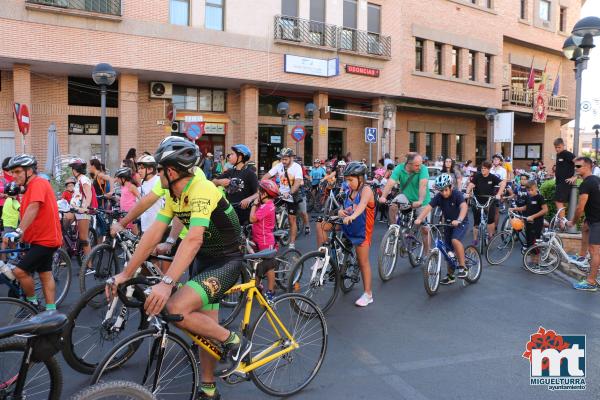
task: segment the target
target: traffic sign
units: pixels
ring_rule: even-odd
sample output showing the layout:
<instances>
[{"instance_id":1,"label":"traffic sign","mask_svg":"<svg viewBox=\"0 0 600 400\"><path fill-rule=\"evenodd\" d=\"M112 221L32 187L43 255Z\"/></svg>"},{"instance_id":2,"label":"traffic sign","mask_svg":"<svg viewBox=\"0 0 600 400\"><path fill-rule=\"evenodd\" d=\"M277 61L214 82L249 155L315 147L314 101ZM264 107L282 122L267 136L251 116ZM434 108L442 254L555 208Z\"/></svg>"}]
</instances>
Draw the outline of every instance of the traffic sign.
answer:
<instances>
[{"instance_id":1,"label":"traffic sign","mask_svg":"<svg viewBox=\"0 0 600 400\"><path fill-rule=\"evenodd\" d=\"M306 131L304 127L299 125L296 125L292 130L292 134L291 132L292 139L298 142L302 141L305 137L306 135Z\"/></svg>"},{"instance_id":2,"label":"traffic sign","mask_svg":"<svg viewBox=\"0 0 600 400\"><path fill-rule=\"evenodd\" d=\"M176 107L172 104L174 103L170 103L167 108L167 118L171 123L175 120L176 116Z\"/></svg>"},{"instance_id":3,"label":"traffic sign","mask_svg":"<svg viewBox=\"0 0 600 400\"><path fill-rule=\"evenodd\" d=\"M29 134L30 124L30 116L28 108L26 104L14 103L15 115L17 122L19 130L23 136Z\"/></svg>"},{"instance_id":4,"label":"traffic sign","mask_svg":"<svg viewBox=\"0 0 600 400\"><path fill-rule=\"evenodd\" d=\"M368 143L376 143L377 141L377 128L368 127L366 128L365 129L365 142Z\"/></svg>"},{"instance_id":5,"label":"traffic sign","mask_svg":"<svg viewBox=\"0 0 600 400\"><path fill-rule=\"evenodd\" d=\"M185 123L185 131L186 135L190 140L194 141L200 138L204 132L203 125L203 123L199 123L193 122L191 123Z\"/></svg>"}]
</instances>

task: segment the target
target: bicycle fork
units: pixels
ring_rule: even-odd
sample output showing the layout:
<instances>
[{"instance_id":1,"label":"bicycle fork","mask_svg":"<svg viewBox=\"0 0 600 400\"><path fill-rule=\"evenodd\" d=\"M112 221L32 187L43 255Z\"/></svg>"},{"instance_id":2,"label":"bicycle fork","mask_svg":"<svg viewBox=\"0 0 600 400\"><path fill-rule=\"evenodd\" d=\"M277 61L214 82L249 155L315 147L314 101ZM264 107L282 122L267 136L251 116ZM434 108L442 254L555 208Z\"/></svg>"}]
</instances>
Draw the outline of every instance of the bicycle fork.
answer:
<instances>
[{"instance_id":1,"label":"bicycle fork","mask_svg":"<svg viewBox=\"0 0 600 400\"><path fill-rule=\"evenodd\" d=\"M326 269L326 265L328 265L330 258L329 250L328 248L323 246L319 248L318 252L323 252L325 256L323 260L323 264L320 268L318 267L312 269L310 282L314 282L316 277L317 277L317 273L319 273L318 282L319 286L322 286L323 284Z\"/></svg>"}]
</instances>

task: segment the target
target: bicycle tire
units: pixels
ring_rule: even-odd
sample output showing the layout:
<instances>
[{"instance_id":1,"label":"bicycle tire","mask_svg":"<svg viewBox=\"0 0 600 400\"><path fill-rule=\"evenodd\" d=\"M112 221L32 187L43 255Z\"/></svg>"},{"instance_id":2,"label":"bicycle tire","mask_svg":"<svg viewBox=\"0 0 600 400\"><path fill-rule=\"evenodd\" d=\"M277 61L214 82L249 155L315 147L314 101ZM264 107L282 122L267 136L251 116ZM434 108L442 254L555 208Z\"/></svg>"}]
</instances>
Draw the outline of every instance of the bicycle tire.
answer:
<instances>
[{"instance_id":1,"label":"bicycle tire","mask_svg":"<svg viewBox=\"0 0 600 400\"><path fill-rule=\"evenodd\" d=\"M110 380L110 375L121 376L125 371L125 366L130 365L126 372L131 380L147 388L151 387L153 383L155 370L149 371L144 383L144 372L154 364L156 355L155 351L159 348L162 341L162 336L157 336L157 328L150 328L135 333L125 338L120 342L105 356L96 369L91 379L91 384L98 384L104 377L103 381ZM169 356L174 360L181 361L185 356L190 365L191 378L178 367L170 364L166 372L175 371L177 375L165 385L159 385L159 389L156 393L149 390L161 399L169 399L178 400L186 398L189 392L189 400L195 400L199 385L198 362L190 347L182 337L169 331L168 338L164 344L165 348L169 346L169 341L179 346L179 351L166 350L165 356ZM127 364L122 364L115 368L108 368L112 360L121 350L132 346L137 346L139 350L134 358L130 359ZM173 393L176 388L170 386L178 378L187 385L191 381L191 390L185 390L185 396L181 393ZM142 346L144 339L149 339L149 343ZM133 377L133 373L141 375ZM168 394L163 391L169 390ZM136 345L136 341L141 342ZM149 350L146 352L141 350ZM163 367L162 372L165 372Z\"/></svg>"},{"instance_id":2,"label":"bicycle tire","mask_svg":"<svg viewBox=\"0 0 600 400\"><path fill-rule=\"evenodd\" d=\"M551 273L559 267L561 260L560 254L555 247L546 243L539 243L528 248L523 256L523 263L526 269L531 272L538 275L545 275ZM541 258L536 265L528 257L532 257L538 250ZM544 263L540 263L541 259L546 259Z\"/></svg>"},{"instance_id":3,"label":"bicycle tire","mask_svg":"<svg viewBox=\"0 0 600 400\"><path fill-rule=\"evenodd\" d=\"M117 274L121 269L116 251L111 245L104 243L96 246L91 251L80 266L79 275L80 293L83 295L89 287L94 287L99 284L103 284L108 278ZM102 303L96 303L96 306L100 307Z\"/></svg>"},{"instance_id":4,"label":"bicycle tire","mask_svg":"<svg viewBox=\"0 0 600 400\"><path fill-rule=\"evenodd\" d=\"M424 282L424 286L426 291L429 296L434 296L438 291L441 278L440 277L441 264L439 254L439 250L433 249L429 256L424 264L423 273Z\"/></svg>"},{"instance_id":5,"label":"bicycle tire","mask_svg":"<svg viewBox=\"0 0 600 400\"><path fill-rule=\"evenodd\" d=\"M42 362L33 362L32 360L27 373L27 378L23 392L24 398L36 400L39 399L60 400L61 396L63 380L61 369L55 357L51 357ZM19 353L25 353L27 346L27 340L13 337L0 341L0 387L11 386L8 382L18 374L23 355L19 355L12 360L7 360L6 353L12 352ZM27 388L30 378L35 380L36 394L27 395ZM49 384L39 382L42 367L46 369L49 379ZM8 396L5 398L14 398L5 388L1 394ZM47 387L48 398L40 392L40 386L45 392ZM39 372L35 373L35 368L40 366ZM12 373L13 367L16 367L16 371Z\"/></svg>"},{"instance_id":6,"label":"bicycle tire","mask_svg":"<svg viewBox=\"0 0 600 400\"><path fill-rule=\"evenodd\" d=\"M71 396L68 400L90 400L115 399L144 400L156 400L157 398L147 389L142 386L132 382L120 380L122 381L113 381L100 383L84 389Z\"/></svg>"},{"instance_id":7,"label":"bicycle tire","mask_svg":"<svg viewBox=\"0 0 600 400\"><path fill-rule=\"evenodd\" d=\"M384 283L391 279L392 274L395 268L397 262L399 239L397 229L389 229L384 235L381 242L378 257L378 270L380 278Z\"/></svg>"},{"instance_id":8,"label":"bicycle tire","mask_svg":"<svg viewBox=\"0 0 600 400\"><path fill-rule=\"evenodd\" d=\"M481 276L482 271L482 267L481 256L478 251L476 247L471 245L465 248L465 263L468 270L467 276L463 280L469 284L473 284L477 283Z\"/></svg>"},{"instance_id":9,"label":"bicycle tire","mask_svg":"<svg viewBox=\"0 0 600 400\"><path fill-rule=\"evenodd\" d=\"M30 304L22 300L10 297L0 297L0 326L10 326L14 324L25 320L38 313L38 310Z\"/></svg>"},{"instance_id":10,"label":"bicycle tire","mask_svg":"<svg viewBox=\"0 0 600 400\"><path fill-rule=\"evenodd\" d=\"M350 254L346 254L345 264L341 266L340 271L340 286L341 292L345 294L349 293L360 279L360 270L358 264L355 248L353 246ZM353 274L358 274L358 280L357 281L353 279ZM354 258L354 263L349 264L350 257Z\"/></svg>"},{"instance_id":11,"label":"bicycle tire","mask_svg":"<svg viewBox=\"0 0 600 400\"><path fill-rule=\"evenodd\" d=\"M237 317L246 303L246 292L241 291L226 296L221 299L218 316L220 325L227 328ZM243 265L237 284L250 282L250 274L245 264Z\"/></svg>"},{"instance_id":12,"label":"bicycle tire","mask_svg":"<svg viewBox=\"0 0 600 400\"><path fill-rule=\"evenodd\" d=\"M56 288L55 303L58 306L64 301L70 288L72 281L72 264L71 259L67 252L62 248L58 248L53 256L52 270Z\"/></svg>"},{"instance_id":13,"label":"bicycle tire","mask_svg":"<svg viewBox=\"0 0 600 400\"><path fill-rule=\"evenodd\" d=\"M404 230L404 242L407 247L409 262L413 268L419 267L423 262L423 254L424 250L423 239L422 233L420 228L417 228L413 234L410 230Z\"/></svg>"},{"instance_id":14,"label":"bicycle tire","mask_svg":"<svg viewBox=\"0 0 600 400\"><path fill-rule=\"evenodd\" d=\"M274 396L290 396L299 392L311 382L320 370L327 351L328 335L326 320L323 313L313 301L303 295L288 293L276 298L271 305L277 316L299 345L297 349L250 372L249 375L254 384L264 393ZM302 382L292 388L284 389L274 388L273 383L277 370L283 370L294 362L294 356L298 357L298 352L306 350L317 353L315 360L311 365L306 377ZM273 321L265 309L259 316L250 331L249 338L253 345L250 355L251 361L254 354L259 354L266 348L280 341L281 329L278 333L273 330ZM275 337L271 341L263 331L275 333ZM270 382L263 381L261 371L265 371ZM306 366L308 357L303 354L301 360ZM296 336L296 334L304 335L309 341L305 342L302 336ZM292 323L285 323L288 316ZM310 327L301 323L311 323ZM282 349L284 345L279 345L277 349ZM261 322L264 322L265 328L262 327ZM288 365L281 365L286 361Z\"/></svg>"},{"instance_id":15,"label":"bicycle tire","mask_svg":"<svg viewBox=\"0 0 600 400\"><path fill-rule=\"evenodd\" d=\"M488 264L493 265L497 265L503 263L512 253L514 246L514 238L512 230L507 231L503 231L499 232L493 236L488 245L486 251L486 257Z\"/></svg>"},{"instance_id":16,"label":"bicycle tire","mask_svg":"<svg viewBox=\"0 0 600 400\"><path fill-rule=\"evenodd\" d=\"M317 280L319 275L318 273L315 282L311 282L311 277L312 273L311 268L314 264L306 265L312 259L318 260L322 266L325 256L324 252L314 251L303 255L293 269L288 284L288 292L293 293L300 293L308 297L315 302L324 313L328 311L333 305L338 295L340 284L340 274L337 265L330 259L324 277L322 286ZM323 300L317 301L314 297L318 292L325 293Z\"/></svg>"},{"instance_id":17,"label":"bicycle tire","mask_svg":"<svg viewBox=\"0 0 600 400\"><path fill-rule=\"evenodd\" d=\"M294 266L301 257L303 255L296 249L289 248L285 250L280 255L276 256L277 263L275 269L275 282L278 287L283 290L287 290L289 277Z\"/></svg>"},{"instance_id":18,"label":"bicycle tire","mask_svg":"<svg viewBox=\"0 0 600 400\"><path fill-rule=\"evenodd\" d=\"M138 309L126 308L124 327L116 334L113 330L116 315L110 322L105 322L105 317L108 309L95 307L94 298L104 297L105 285L98 285L85 293L73 307L68 316L69 322L63 332L64 345L62 350L64 359L70 367L81 373L92 375L106 351L112 349L119 338L126 336L129 332L125 331L127 325L132 325L132 316L140 315L138 324L133 323L136 331L146 329L149 323L145 315ZM93 326L78 325L79 318L87 319L94 316ZM119 363L126 362L138 349L132 347L130 352L125 354L123 359ZM117 316L122 312L124 305L118 300L115 312ZM92 338L88 346L79 346L87 337ZM95 360L92 356L92 350L98 346L99 353ZM108 348L103 348L104 344L108 344Z\"/></svg>"}]
</instances>

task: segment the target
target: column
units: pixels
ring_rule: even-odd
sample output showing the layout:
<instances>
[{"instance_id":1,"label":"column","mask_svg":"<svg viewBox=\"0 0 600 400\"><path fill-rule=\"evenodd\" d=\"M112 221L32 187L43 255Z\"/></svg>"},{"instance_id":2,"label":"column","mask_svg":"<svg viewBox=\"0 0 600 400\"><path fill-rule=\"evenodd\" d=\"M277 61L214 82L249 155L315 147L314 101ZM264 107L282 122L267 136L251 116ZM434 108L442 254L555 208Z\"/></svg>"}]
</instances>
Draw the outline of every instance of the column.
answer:
<instances>
[{"instance_id":1,"label":"column","mask_svg":"<svg viewBox=\"0 0 600 400\"><path fill-rule=\"evenodd\" d=\"M459 51L459 78L464 79L468 80L469 78L469 50L464 48L460 48Z\"/></svg>"},{"instance_id":2,"label":"column","mask_svg":"<svg viewBox=\"0 0 600 400\"><path fill-rule=\"evenodd\" d=\"M138 79L137 75L123 73L118 78L119 94L118 98L119 102L118 133L119 138L118 141L119 149L114 148L107 135L107 157L109 165L114 165L121 159L123 159L129 149L135 147L138 151L138 155L142 151L153 151L147 149L143 150L138 147L141 143L138 142L141 132L139 132L138 107ZM120 158L115 160L114 154L120 154Z\"/></svg>"},{"instance_id":3,"label":"column","mask_svg":"<svg viewBox=\"0 0 600 400\"><path fill-rule=\"evenodd\" d=\"M485 53L479 52L477 52L475 57L476 61L475 67L476 69L476 78L477 82L484 83L485 83Z\"/></svg>"},{"instance_id":4,"label":"column","mask_svg":"<svg viewBox=\"0 0 600 400\"><path fill-rule=\"evenodd\" d=\"M417 136L418 137L417 144L417 151L420 155L425 156L426 150L426 136L425 132L419 132Z\"/></svg>"},{"instance_id":5,"label":"column","mask_svg":"<svg viewBox=\"0 0 600 400\"><path fill-rule=\"evenodd\" d=\"M14 120L15 144L15 149L16 153L28 152L32 152L32 138L34 135L34 127L39 130L40 128L39 137L41 141L43 127L35 125L35 116L33 115L31 99L31 81L30 66L23 64L14 64L13 69L13 100L15 103L26 104L29 109L32 123L30 130L29 135L25 136L21 135L17 124L16 117ZM23 149L23 139L25 139L26 146ZM39 157L43 154L34 154ZM45 153L43 155L45 158Z\"/></svg>"},{"instance_id":6,"label":"column","mask_svg":"<svg viewBox=\"0 0 600 400\"><path fill-rule=\"evenodd\" d=\"M433 135L433 156L431 161L437 161L437 160L440 155L445 157L446 155L442 154L442 137L441 133L437 132L436 131Z\"/></svg>"},{"instance_id":7,"label":"column","mask_svg":"<svg viewBox=\"0 0 600 400\"><path fill-rule=\"evenodd\" d=\"M456 134L454 133L449 133L449 148L448 150L449 154L443 156L448 157L454 158L455 160L457 156L456 151Z\"/></svg>"},{"instance_id":8,"label":"column","mask_svg":"<svg viewBox=\"0 0 600 400\"><path fill-rule=\"evenodd\" d=\"M435 42L430 40L424 40L424 48L423 50L424 54L423 59L424 57L424 69L423 67L424 72L433 73L435 61Z\"/></svg>"},{"instance_id":9,"label":"column","mask_svg":"<svg viewBox=\"0 0 600 400\"><path fill-rule=\"evenodd\" d=\"M247 145L250 149L253 155L253 159L257 161L258 155L258 123L259 91L257 87L253 85L245 84L241 86L240 93L240 120L241 142Z\"/></svg>"},{"instance_id":10,"label":"column","mask_svg":"<svg viewBox=\"0 0 600 400\"><path fill-rule=\"evenodd\" d=\"M451 76L452 74L452 46L447 44L443 44L442 47L442 66L443 64L442 75L445 76Z\"/></svg>"},{"instance_id":11,"label":"column","mask_svg":"<svg viewBox=\"0 0 600 400\"><path fill-rule=\"evenodd\" d=\"M318 111L313 118L313 159L318 158L323 160L328 158L328 119L321 119L320 112ZM313 102L316 106L318 110L328 107L328 93L324 92L315 92L313 96Z\"/></svg>"}]
</instances>

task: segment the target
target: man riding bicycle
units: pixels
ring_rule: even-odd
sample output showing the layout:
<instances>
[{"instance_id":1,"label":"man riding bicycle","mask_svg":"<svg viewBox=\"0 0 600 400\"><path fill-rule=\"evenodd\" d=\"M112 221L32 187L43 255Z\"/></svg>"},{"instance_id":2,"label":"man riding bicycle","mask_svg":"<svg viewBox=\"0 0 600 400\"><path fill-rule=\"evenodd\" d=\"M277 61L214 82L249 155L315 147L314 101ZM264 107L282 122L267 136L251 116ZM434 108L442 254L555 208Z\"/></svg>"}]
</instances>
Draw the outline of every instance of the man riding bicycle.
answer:
<instances>
[{"instance_id":1,"label":"man riding bicycle","mask_svg":"<svg viewBox=\"0 0 600 400\"><path fill-rule=\"evenodd\" d=\"M224 293L234 285L240 276L243 260L240 250L241 229L237 215L220 190L211 182L193 174L200 155L198 147L192 142L173 136L163 139L155 155L162 187L169 190L165 206L159 213L151 228L144 234L136 250L124 271L114 277L111 290L114 296L117 286L132 277L134 272L148 257L162 238L173 218L177 216L189 230L177 251L172 263L159 284L153 286L144 306L147 315L157 315L166 306L169 313L182 315L184 319L175 325L194 334L208 337L220 342L224 347L224 353L216 368L214 359L204 352L200 353L202 369L203 392L214 395L214 375L225 377L233 373L250 350L252 344L245 338L218 325L218 307ZM195 258L200 271L173 294L173 288Z\"/></svg>"}]
</instances>

